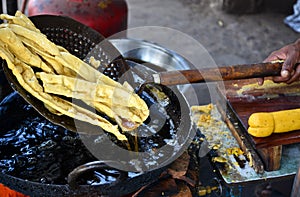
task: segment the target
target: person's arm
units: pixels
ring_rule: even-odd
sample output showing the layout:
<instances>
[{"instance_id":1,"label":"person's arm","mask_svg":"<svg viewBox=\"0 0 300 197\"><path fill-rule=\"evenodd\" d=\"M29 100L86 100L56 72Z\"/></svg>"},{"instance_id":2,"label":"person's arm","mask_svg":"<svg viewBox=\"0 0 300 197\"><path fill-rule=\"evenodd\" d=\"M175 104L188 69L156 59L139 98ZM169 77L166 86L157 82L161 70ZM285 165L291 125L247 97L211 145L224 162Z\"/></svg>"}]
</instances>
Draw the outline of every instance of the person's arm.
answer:
<instances>
[{"instance_id":1,"label":"person's arm","mask_svg":"<svg viewBox=\"0 0 300 197\"><path fill-rule=\"evenodd\" d=\"M298 81L300 77L300 65L298 65L300 62L300 39L299 39L293 43L287 45L278 50L271 53L264 61L265 62L270 62L278 60L284 60L283 67L282 66L281 76L273 77L273 81L276 82L284 82L289 84L295 81ZM263 84L263 79L259 79L259 84Z\"/></svg>"}]
</instances>

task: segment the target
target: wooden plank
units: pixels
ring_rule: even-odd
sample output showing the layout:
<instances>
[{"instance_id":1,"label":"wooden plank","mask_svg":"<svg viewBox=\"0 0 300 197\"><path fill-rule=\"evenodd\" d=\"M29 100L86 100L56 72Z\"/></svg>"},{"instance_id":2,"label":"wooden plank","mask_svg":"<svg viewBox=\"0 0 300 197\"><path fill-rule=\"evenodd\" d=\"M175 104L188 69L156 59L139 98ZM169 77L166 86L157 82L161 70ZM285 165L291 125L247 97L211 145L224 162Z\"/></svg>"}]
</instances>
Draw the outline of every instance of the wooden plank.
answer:
<instances>
[{"instance_id":1,"label":"wooden plank","mask_svg":"<svg viewBox=\"0 0 300 197\"><path fill-rule=\"evenodd\" d=\"M272 171L280 169L282 146L285 145L292 144L300 142L300 130L285 133L273 134L269 137L259 138L249 135L247 131L248 125L248 120L251 114L257 112L269 112L283 110L300 108L300 83L284 86L285 85L268 84L264 90L262 87L248 84L257 83L256 80L237 80L235 81L228 81L224 82L225 89L220 88L223 86L218 86L218 90L220 94L227 101L228 111L231 113L226 113L229 117L228 125L233 124L233 125L229 126L234 136L238 139L239 143L245 146L245 143L249 143L257 153L263 162L264 168L267 171ZM238 129L234 126L236 120L238 125ZM255 163L255 167L257 167L257 163Z\"/></svg>"},{"instance_id":2,"label":"wooden plank","mask_svg":"<svg viewBox=\"0 0 300 197\"><path fill-rule=\"evenodd\" d=\"M278 145L280 146L275 146L271 147L258 149L258 151L263 160L265 164L265 170L268 171L272 171L280 169L281 158L282 150L282 145Z\"/></svg>"},{"instance_id":3,"label":"wooden plank","mask_svg":"<svg viewBox=\"0 0 300 197\"><path fill-rule=\"evenodd\" d=\"M277 134L272 134L271 136L260 138L251 136L247 133L248 125L248 120L251 114L257 112L269 112L282 110L289 109L293 109L300 108L300 96L292 96L290 97L282 97L271 99L259 99L255 101L249 102L236 102L229 99L230 105L231 105L235 115L239 120L241 122L245 132L244 134L249 136L252 143L258 148L262 148L280 145L284 145L289 144L296 143L300 142L300 131L296 131Z\"/></svg>"},{"instance_id":4,"label":"wooden plank","mask_svg":"<svg viewBox=\"0 0 300 197\"><path fill-rule=\"evenodd\" d=\"M220 91L227 100L232 108L234 115L242 124L244 132L243 134L248 137L253 146L257 148L265 148L275 146L297 143L300 142L300 131L286 132L288 133L273 134L269 137L259 138L251 136L247 133L248 124L248 120L251 114L257 112L269 112L290 109L300 108L300 95L294 94L300 91L300 84L290 86L274 87L268 88L269 93L264 95L260 94L257 97L257 90L253 89L253 91L248 90L247 94L240 96L238 92L246 84L251 82L248 80L238 80L233 82L232 81L224 82L225 87L225 91ZM272 97L267 97L272 93ZM260 88L258 92L262 92ZM293 91L289 90L293 88ZM293 94L290 92L294 92Z\"/></svg>"},{"instance_id":5,"label":"wooden plank","mask_svg":"<svg viewBox=\"0 0 300 197\"><path fill-rule=\"evenodd\" d=\"M258 85L256 79L247 79L243 80L225 81L224 82L225 89L222 89L223 93L228 99L232 100L236 99L238 101L244 100L245 101L250 101L254 100L258 98L268 98L277 97L280 95L285 95L289 96L296 95L300 96L300 82L297 82L290 84L281 83L277 84L274 83L270 80L265 80L265 82L263 86ZM220 84L219 87L220 89Z\"/></svg>"}]
</instances>

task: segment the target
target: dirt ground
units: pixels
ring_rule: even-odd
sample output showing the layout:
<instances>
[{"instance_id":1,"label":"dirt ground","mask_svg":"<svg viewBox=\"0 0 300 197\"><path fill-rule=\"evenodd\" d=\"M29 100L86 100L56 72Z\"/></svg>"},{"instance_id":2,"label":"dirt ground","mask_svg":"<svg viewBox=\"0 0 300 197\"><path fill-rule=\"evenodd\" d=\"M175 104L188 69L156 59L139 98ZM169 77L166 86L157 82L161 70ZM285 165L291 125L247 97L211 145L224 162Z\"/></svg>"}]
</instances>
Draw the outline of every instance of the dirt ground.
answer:
<instances>
[{"instance_id":1,"label":"dirt ground","mask_svg":"<svg viewBox=\"0 0 300 197\"><path fill-rule=\"evenodd\" d=\"M192 37L204 46L216 63L218 65L224 65L261 62L273 51L287 44L295 41L300 35L284 24L283 20L289 14L280 11L280 6L275 9L266 9L261 12L253 14L241 14L237 15L225 13L222 9L222 0L131 0L127 0L129 11L129 15L128 28L147 26L159 26L172 28L182 32ZM291 180L285 182L281 182L275 186L280 191L271 196L287 196L291 185ZM254 196L255 185L248 188L244 188L243 196ZM209 180L208 175L204 173L202 181ZM207 168L209 164L203 163L204 168Z\"/></svg>"},{"instance_id":2,"label":"dirt ground","mask_svg":"<svg viewBox=\"0 0 300 197\"><path fill-rule=\"evenodd\" d=\"M173 28L186 34L192 37L204 46L218 65L223 65L260 62L272 51L277 49L288 43L292 42L300 36L284 24L283 19L288 15L275 11L265 11L255 14L248 14L238 15L228 14L222 10L222 0L150 0L127 0L129 11L129 19L128 28L144 26L160 26Z\"/></svg>"}]
</instances>

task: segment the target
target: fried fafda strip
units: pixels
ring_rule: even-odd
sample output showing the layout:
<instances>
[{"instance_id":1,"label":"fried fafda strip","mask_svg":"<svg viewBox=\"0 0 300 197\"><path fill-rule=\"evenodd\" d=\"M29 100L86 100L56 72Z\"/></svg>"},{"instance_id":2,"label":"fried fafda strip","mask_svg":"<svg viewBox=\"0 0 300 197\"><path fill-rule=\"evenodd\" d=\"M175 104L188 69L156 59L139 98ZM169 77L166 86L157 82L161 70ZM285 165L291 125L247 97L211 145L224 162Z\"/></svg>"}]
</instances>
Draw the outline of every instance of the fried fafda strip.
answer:
<instances>
[{"instance_id":1,"label":"fried fafda strip","mask_svg":"<svg viewBox=\"0 0 300 197\"><path fill-rule=\"evenodd\" d=\"M13 16L6 14L2 14L0 15L0 19L9 21L7 22L9 23L16 24L24 27L31 30L38 32L40 32L40 30L35 27L35 26L29 18L20 11L16 11L15 16Z\"/></svg>"},{"instance_id":2,"label":"fried fafda strip","mask_svg":"<svg viewBox=\"0 0 300 197\"><path fill-rule=\"evenodd\" d=\"M92 83L87 81L76 78L59 75L48 74L43 72L37 73L37 77L41 79L43 83L44 91L48 93L56 94L83 100L87 103L94 106L96 109L105 113L116 120L123 130L128 131L132 130L145 121L149 114L148 108L146 104L138 95L123 88L108 86L110 85ZM125 127L130 126L132 127Z\"/></svg>"},{"instance_id":3,"label":"fried fafda strip","mask_svg":"<svg viewBox=\"0 0 300 197\"><path fill-rule=\"evenodd\" d=\"M147 111L148 108L145 102L136 94L124 88L116 87L109 86L109 85L93 83L81 79L60 75L56 75L40 72L36 75L43 81L43 85L45 90L55 94L59 94L70 97L75 97L78 99L95 101L107 104L109 106L122 106L127 107L132 109L135 108L140 111L145 112L144 116L148 116Z\"/></svg>"},{"instance_id":4,"label":"fried fafda strip","mask_svg":"<svg viewBox=\"0 0 300 197\"><path fill-rule=\"evenodd\" d=\"M21 41L15 34L13 31L6 27L2 27L4 28L0 28L0 41L1 41L8 46L9 51L11 51L17 58L26 63L35 67L40 68L45 71L51 73L54 71L42 61L40 57L33 53L26 47L24 45Z\"/></svg>"},{"instance_id":5,"label":"fried fafda strip","mask_svg":"<svg viewBox=\"0 0 300 197\"><path fill-rule=\"evenodd\" d=\"M54 43L47 39L47 37L39 32L33 31L29 29L19 25L13 24L1 24L1 27L6 27L13 31L16 35L23 37L24 37L29 40L33 43L35 44L35 48L46 52L54 56L56 55L60 55L60 52L58 48Z\"/></svg>"},{"instance_id":6,"label":"fried fafda strip","mask_svg":"<svg viewBox=\"0 0 300 197\"><path fill-rule=\"evenodd\" d=\"M12 24L12 22L16 21L18 17L17 16L22 16L24 21L30 20L20 13L16 12L16 16L3 15L2 17L11 21L11 24L1 24L3 30L4 31L0 33L5 33L9 36L0 36L9 39L14 40L11 42L16 42L18 45L12 48L13 50L12 52L15 54L21 51L25 51L24 57L17 57L26 63L31 65L36 66L36 63L31 63L34 61L26 61L28 58L28 56L23 44L19 39L16 39L16 34L28 45L36 50L44 53L48 53L53 56L53 58L62 65L72 70L80 76L86 80L93 82L102 83L113 86L120 86L122 85L108 77L103 74L91 66L75 56L66 51L64 51L49 40L47 38L44 34L31 29L26 29L29 27L36 27L31 23L25 27L20 24ZM44 68L37 66L46 72L51 72L48 68ZM8 42L8 40L3 40L4 44ZM39 63L41 61L35 60ZM31 58L37 58L36 56Z\"/></svg>"},{"instance_id":7,"label":"fried fafda strip","mask_svg":"<svg viewBox=\"0 0 300 197\"><path fill-rule=\"evenodd\" d=\"M104 130L113 134L120 140L127 140L126 136L120 133L118 129L117 125L113 125L108 121L104 118L86 109L82 108L56 96L51 95L47 93L43 92L43 87L39 83L32 68L24 63L16 59L12 59L13 55L9 55L10 52L7 51L2 48L0 51L0 57L6 60L8 66L16 77L18 81L24 89L47 105L51 108L61 113L76 119L83 121L88 122L94 125L99 126L104 129Z\"/></svg>"},{"instance_id":8,"label":"fried fafda strip","mask_svg":"<svg viewBox=\"0 0 300 197\"><path fill-rule=\"evenodd\" d=\"M78 75L74 71L62 65L62 64L55 60L55 57L42 50L40 50L37 48L35 48L35 45L29 40L23 37L19 37L22 41L31 51L35 51L35 53L39 55L49 67L52 67L56 74L76 77ZM64 52L67 50L61 47L59 50Z\"/></svg>"},{"instance_id":9,"label":"fried fafda strip","mask_svg":"<svg viewBox=\"0 0 300 197\"><path fill-rule=\"evenodd\" d=\"M38 31L31 30L19 25L13 24L1 24L0 27L5 28L7 28L16 34L16 35L25 46L33 53L34 52L41 56L48 64L49 68L53 67L57 74L63 74L69 76L76 76L76 74L71 70L67 68L62 66L60 63L55 60L54 56L56 55L60 55L60 52L67 52L67 50L62 47L57 46L52 42L48 40L46 36ZM50 69L42 69L49 72Z\"/></svg>"},{"instance_id":10,"label":"fried fafda strip","mask_svg":"<svg viewBox=\"0 0 300 197\"><path fill-rule=\"evenodd\" d=\"M66 96L70 97L75 96L79 99L90 100L105 103L109 105L109 106L118 105L126 107L136 108L142 111L147 110L148 108L144 101L136 94L122 87L116 87L104 84L93 83L88 81L83 80L78 78L61 75L57 75L43 72L37 72L36 75L43 81L43 85L46 91L55 91L52 93L59 94L64 94L64 91L66 91ZM61 88L65 90L54 90L55 86L56 86Z\"/></svg>"},{"instance_id":11,"label":"fried fafda strip","mask_svg":"<svg viewBox=\"0 0 300 197\"><path fill-rule=\"evenodd\" d=\"M113 86L117 86L121 87L121 84L118 83L100 72L91 66L75 56L67 52L60 52L61 56L56 56L57 61L59 62L66 67L67 67L75 72L84 79L88 81L98 83L102 83Z\"/></svg>"},{"instance_id":12,"label":"fried fafda strip","mask_svg":"<svg viewBox=\"0 0 300 197\"><path fill-rule=\"evenodd\" d=\"M128 113L128 109L125 108L127 107L120 106L112 108L102 103L96 102L85 101L84 102L89 105L95 108L97 111L105 113L107 116L115 120L122 130L123 131L131 131L137 128L142 123L133 122L133 121L126 118L125 113ZM120 110L123 109L124 113L120 113ZM116 113L114 109L118 109Z\"/></svg>"},{"instance_id":13,"label":"fried fafda strip","mask_svg":"<svg viewBox=\"0 0 300 197\"><path fill-rule=\"evenodd\" d=\"M93 82L100 84L105 84L110 86L123 88L127 90L132 92L133 88L127 83L125 83L122 85L97 70L92 66L91 66L80 59L73 55L68 52L64 52L62 51L60 56L55 56L56 60L62 64L65 67L71 70L76 73L78 73L79 76L88 81Z\"/></svg>"}]
</instances>

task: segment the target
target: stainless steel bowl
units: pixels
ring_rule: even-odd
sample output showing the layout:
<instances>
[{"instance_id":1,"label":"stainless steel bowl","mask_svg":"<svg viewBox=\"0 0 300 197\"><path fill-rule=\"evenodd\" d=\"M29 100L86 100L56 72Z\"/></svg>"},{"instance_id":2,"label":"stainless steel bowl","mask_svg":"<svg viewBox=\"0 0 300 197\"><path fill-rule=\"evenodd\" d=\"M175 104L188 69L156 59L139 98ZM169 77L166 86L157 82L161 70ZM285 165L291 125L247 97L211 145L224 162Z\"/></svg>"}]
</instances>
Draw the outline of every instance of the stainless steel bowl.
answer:
<instances>
[{"instance_id":1,"label":"stainless steel bowl","mask_svg":"<svg viewBox=\"0 0 300 197\"><path fill-rule=\"evenodd\" d=\"M126 38L120 39L110 39L109 41L119 50L123 57L127 58L134 59L153 64L165 69L168 71L173 70L185 70L194 68L187 60L177 53L173 51L163 47L155 43L149 41ZM183 94L186 98L188 103L191 105L206 104L210 102L211 100L208 86L204 83L205 84L196 84L178 85L178 88Z\"/></svg>"},{"instance_id":2,"label":"stainless steel bowl","mask_svg":"<svg viewBox=\"0 0 300 197\"><path fill-rule=\"evenodd\" d=\"M170 50L153 43L144 40L126 39L112 39L108 41L110 41L121 53L125 58L132 58L146 62L148 62L161 67L167 70L178 70L191 69L191 65L182 57L178 54Z\"/></svg>"}]
</instances>

